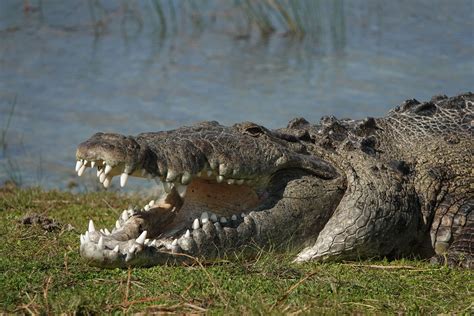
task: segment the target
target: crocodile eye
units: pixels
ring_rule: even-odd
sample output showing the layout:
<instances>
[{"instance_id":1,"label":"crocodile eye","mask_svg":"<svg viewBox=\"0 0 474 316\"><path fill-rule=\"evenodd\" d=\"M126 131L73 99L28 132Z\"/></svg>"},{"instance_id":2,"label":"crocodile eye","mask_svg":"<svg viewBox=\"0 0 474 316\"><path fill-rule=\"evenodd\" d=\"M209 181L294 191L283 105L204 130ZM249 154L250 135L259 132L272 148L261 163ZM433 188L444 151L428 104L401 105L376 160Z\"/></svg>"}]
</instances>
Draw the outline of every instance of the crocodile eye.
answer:
<instances>
[{"instance_id":1,"label":"crocodile eye","mask_svg":"<svg viewBox=\"0 0 474 316\"><path fill-rule=\"evenodd\" d=\"M244 133L249 135L255 137L259 136L265 133L263 129L259 126L257 125L253 125L255 126L250 126L246 128L245 127Z\"/></svg>"},{"instance_id":2,"label":"crocodile eye","mask_svg":"<svg viewBox=\"0 0 474 316\"><path fill-rule=\"evenodd\" d=\"M247 135L254 137L259 137L260 135L269 134L269 131L265 128L264 127L259 125L252 122L241 122L243 123L238 123L233 126L236 129L241 133Z\"/></svg>"}]
</instances>

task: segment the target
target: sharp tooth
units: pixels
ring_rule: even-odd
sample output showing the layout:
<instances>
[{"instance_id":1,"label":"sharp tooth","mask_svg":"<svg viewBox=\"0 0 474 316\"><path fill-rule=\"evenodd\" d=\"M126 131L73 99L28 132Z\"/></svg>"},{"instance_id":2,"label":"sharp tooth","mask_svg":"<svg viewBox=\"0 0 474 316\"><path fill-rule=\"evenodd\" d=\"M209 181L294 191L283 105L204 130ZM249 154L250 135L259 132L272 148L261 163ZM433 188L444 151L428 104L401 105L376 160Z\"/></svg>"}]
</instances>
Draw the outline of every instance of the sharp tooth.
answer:
<instances>
[{"instance_id":1,"label":"sharp tooth","mask_svg":"<svg viewBox=\"0 0 474 316\"><path fill-rule=\"evenodd\" d=\"M124 210L121 215L121 217L123 221L127 221L128 219L128 214L126 210Z\"/></svg>"},{"instance_id":2,"label":"sharp tooth","mask_svg":"<svg viewBox=\"0 0 474 316\"><path fill-rule=\"evenodd\" d=\"M237 220L237 216L235 214L231 216L231 220L236 221Z\"/></svg>"},{"instance_id":3,"label":"sharp tooth","mask_svg":"<svg viewBox=\"0 0 474 316\"><path fill-rule=\"evenodd\" d=\"M94 224L92 220L89 221L88 232L94 232L95 230Z\"/></svg>"},{"instance_id":4,"label":"sharp tooth","mask_svg":"<svg viewBox=\"0 0 474 316\"><path fill-rule=\"evenodd\" d=\"M174 184L169 182L163 182L162 185L163 183L163 188L165 192L166 193L170 193L172 189L174 186Z\"/></svg>"},{"instance_id":5,"label":"sharp tooth","mask_svg":"<svg viewBox=\"0 0 474 316\"><path fill-rule=\"evenodd\" d=\"M225 164L220 164L219 167L219 174L222 175L226 174L227 169Z\"/></svg>"},{"instance_id":6,"label":"sharp tooth","mask_svg":"<svg viewBox=\"0 0 474 316\"><path fill-rule=\"evenodd\" d=\"M117 220L115 224L116 229L120 229L121 227L119 220Z\"/></svg>"},{"instance_id":7,"label":"sharp tooth","mask_svg":"<svg viewBox=\"0 0 474 316\"><path fill-rule=\"evenodd\" d=\"M230 185L234 184L235 180L233 179L229 179L228 178L227 183Z\"/></svg>"},{"instance_id":8,"label":"sharp tooth","mask_svg":"<svg viewBox=\"0 0 474 316\"><path fill-rule=\"evenodd\" d=\"M82 176L82 175L86 169L87 168L86 164L83 164L78 171L78 176Z\"/></svg>"},{"instance_id":9,"label":"sharp tooth","mask_svg":"<svg viewBox=\"0 0 474 316\"><path fill-rule=\"evenodd\" d=\"M132 254L137 250L137 246L136 245L132 245L129 249L128 252Z\"/></svg>"},{"instance_id":10,"label":"sharp tooth","mask_svg":"<svg viewBox=\"0 0 474 316\"><path fill-rule=\"evenodd\" d=\"M104 243L102 235L99 239L97 246L100 250L103 250L104 248Z\"/></svg>"},{"instance_id":11,"label":"sharp tooth","mask_svg":"<svg viewBox=\"0 0 474 316\"><path fill-rule=\"evenodd\" d=\"M80 241L81 245L85 243L84 237L81 233L80 237Z\"/></svg>"},{"instance_id":12,"label":"sharp tooth","mask_svg":"<svg viewBox=\"0 0 474 316\"><path fill-rule=\"evenodd\" d=\"M105 227L104 231L106 235L110 235L110 231L106 228Z\"/></svg>"},{"instance_id":13,"label":"sharp tooth","mask_svg":"<svg viewBox=\"0 0 474 316\"><path fill-rule=\"evenodd\" d=\"M79 160L76 162L75 171L78 172L81 167L82 167L83 163L81 160Z\"/></svg>"},{"instance_id":14,"label":"sharp tooth","mask_svg":"<svg viewBox=\"0 0 474 316\"><path fill-rule=\"evenodd\" d=\"M101 177L99 176L103 173L103 169L97 169L97 177Z\"/></svg>"},{"instance_id":15,"label":"sharp tooth","mask_svg":"<svg viewBox=\"0 0 474 316\"><path fill-rule=\"evenodd\" d=\"M94 168L96 163L95 161L91 161L91 168Z\"/></svg>"},{"instance_id":16,"label":"sharp tooth","mask_svg":"<svg viewBox=\"0 0 474 316\"><path fill-rule=\"evenodd\" d=\"M146 238L147 232L145 229L141 234L136 240L137 243L143 245Z\"/></svg>"},{"instance_id":17,"label":"sharp tooth","mask_svg":"<svg viewBox=\"0 0 474 316\"><path fill-rule=\"evenodd\" d=\"M145 211L147 211L151 208L150 207L149 205L145 205L144 208Z\"/></svg>"},{"instance_id":18,"label":"sharp tooth","mask_svg":"<svg viewBox=\"0 0 474 316\"><path fill-rule=\"evenodd\" d=\"M220 183L224 180L224 177L220 175L216 177L216 180L219 184Z\"/></svg>"},{"instance_id":19,"label":"sharp tooth","mask_svg":"<svg viewBox=\"0 0 474 316\"><path fill-rule=\"evenodd\" d=\"M236 180L236 184L238 185L242 185L244 182L244 180L242 179L238 179L240 180Z\"/></svg>"},{"instance_id":20,"label":"sharp tooth","mask_svg":"<svg viewBox=\"0 0 474 316\"><path fill-rule=\"evenodd\" d=\"M177 177L177 173L176 172L172 170L168 170L167 176L166 177L166 181L168 182L172 182Z\"/></svg>"},{"instance_id":21,"label":"sharp tooth","mask_svg":"<svg viewBox=\"0 0 474 316\"><path fill-rule=\"evenodd\" d=\"M185 185L189 184L191 182L192 178L191 174L188 172L184 172L181 179L181 183Z\"/></svg>"},{"instance_id":22,"label":"sharp tooth","mask_svg":"<svg viewBox=\"0 0 474 316\"><path fill-rule=\"evenodd\" d=\"M210 177L211 177L213 173L212 170L208 170L210 171L207 171L207 176Z\"/></svg>"},{"instance_id":23,"label":"sharp tooth","mask_svg":"<svg viewBox=\"0 0 474 316\"><path fill-rule=\"evenodd\" d=\"M172 243L172 246L176 246L178 242L177 238L176 240L175 238Z\"/></svg>"},{"instance_id":24,"label":"sharp tooth","mask_svg":"<svg viewBox=\"0 0 474 316\"><path fill-rule=\"evenodd\" d=\"M154 240L148 245L151 246L156 246L156 240Z\"/></svg>"},{"instance_id":25,"label":"sharp tooth","mask_svg":"<svg viewBox=\"0 0 474 316\"><path fill-rule=\"evenodd\" d=\"M128 178L128 174L124 172L124 173L121 174L120 179L120 186L123 187L126 185Z\"/></svg>"},{"instance_id":26,"label":"sharp tooth","mask_svg":"<svg viewBox=\"0 0 474 316\"><path fill-rule=\"evenodd\" d=\"M89 232L87 231L86 230L84 237L85 242L89 242L90 240Z\"/></svg>"},{"instance_id":27,"label":"sharp tooth","mask_svg":"<svg viewBox=\"0 0 474 316\"><path fill-rule=\"evenodd\" d=\"M105 173L106 176L112 169L113 168L109 165L106 165L104 173Z\"/></svg>"},{"instance_id":28,"label":"sharp tooth","mask_svg":"<svg viewBox=\"0 0 474 316\"><path fill-rule=\"evenodd\" d=\"M119 245L116 245L113 250L113 252L118 253L119 251Z\"/></svg>"},{"instance_id":29,"label":"sharp tooth","mask_svg":"<svg viewBox=\"0 0 474 316\"><path fill-rule=\"evenodd\" d=\"M186 194L187 186L187 185L176 184L175 186L177 191L181 198L184 198Z\"/></svg>"},{"instance_id":30,"label":"sharp tooth","mask_svg":"<svg viewBox=\"0 0 474 316\"><path fill-rule=\"evenodd\" d=\"M209 168L212 169L218 169L219 165L219 163L218 162L214 160L215 161L209 161Z\"/></svg>"},{"instance_id":31,"label":"sharp tooth","mask_svg":"<svg viewBox=\"0 0 474 316\"><path fill-rule=\"evenodd\" d=\"M204 224L208 222L209 220L209 216L207 212L203 212L201 215L201 220L202 224Z\"/></svg>"},{"instance_id":32,"label":"sharp tooth","mask_svg":"<svg viewBox=\"0 0 474 316\"><path fill-rule=\"evenodd\" d=\"M103 171L102 169L101 172L99 176L99 180L101 184L102 183L105 181L106 175Z\"/></svg>"},{"instance_id":33,"label":"sharp tooth","mask_svg":"<svg viewBox=\"0 0 474 316\"><path fill-rule=\"evenodd\" d=\"M190 237L190 232L188 229L184 235L187 239L188 238Z\"/></svg>"},{"instance_id":34,"label":"sharp tooth","mask_svg":"<svg viewBox=\"0 0 474 316\"><path fill-rule=\"evenodd\" d=\"M151 207L155 204L155 201L153 200L151 200L148 205Z\"/></svg>"},{"instance_id":35,"label":"sharp tooth","mask_svg":"<svg viewBox=\"0 0 474 316\"><path fill-rule=\"evenodd\" d=\"M200 227L199 219L196 218L193 223L192 226L193 229L199 229Z\"/></svg>"},{"instance_id":36,"label":"sharp tooth","mask_svg":"<svg viewBox=\"0 0 474 316\"><path fill-rule=\"evenodd\" d=\"M212 222L217 222L218 220L217 216L215 215L217 214L212 214L210 218Z\"/></svg>"},{"instance_id":37,"label":"sharp tooth","mask_svg":"<svg viewBox=\"0 0 474 316\"><path fill-rule=\"evenodd\" d=\"M111 181L113 177L111 176L106 176L105 181L104 179L103 184L104 188L108 188L110 185Z\"/></svg>"},{"instance_id":38,"label":"sharp tooth","mask_svg":"<svg viewBox=\"0 0 474 316\"><path fill-rule=\"evenodd\" d=\"M104 234L105 234L105 231L102 229L99 230L99 231Z\"/></svg>"},{"instance_id":39,"label":"sharp tooth","mask_svg":"<svg viewBox=\"0 0 474 316\"><path fill-rule=\"evenodd\" d=\"M227 219L225 217L221 217L220 220L221 223L223 224L227 223Z\"/></svg>"},{"instance_id":40,"label":"sharp tooth","mask_svg":"<svg viewBox=\"0 0 474 316\"><path fill-rule=\"evenodd\" d=\"M148 238L146 239L145 239L144 243L146 244L144 245L148 245L150 241Z\"/></svg>"}]
</instances>

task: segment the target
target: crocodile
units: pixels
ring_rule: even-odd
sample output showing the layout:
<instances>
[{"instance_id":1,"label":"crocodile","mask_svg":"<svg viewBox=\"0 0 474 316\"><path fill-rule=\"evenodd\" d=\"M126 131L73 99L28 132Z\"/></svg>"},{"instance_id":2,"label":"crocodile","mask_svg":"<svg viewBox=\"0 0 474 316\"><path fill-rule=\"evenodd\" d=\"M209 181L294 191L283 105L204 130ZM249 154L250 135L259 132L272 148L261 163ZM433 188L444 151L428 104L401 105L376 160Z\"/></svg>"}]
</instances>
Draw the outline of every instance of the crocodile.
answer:
<instances>
[{"instance_id":1,"label":"crocodile","mask_svg":"<svg viewBox=\"0 0 474 316\"><path fill-rule=\"evenodd\" d=\"M295 118L284 128L271 130L251 122L238 123L232 126L224 126L214 121L203 122L169 131L142 133L136 136L125 136L113 133L97 133L79 145L76 154L76 171L80 177L89 167L97 169L97 176L105 188L109 187L114 176L120 177L120 186L125 186L129 176L155 180L158 185L156 197L143 207L127 209L120 213L113 229L96 229L92 219L86 232L80 236L80 254L92 265L106 268L171 264L201 259L211 260L238 252L244 255L269 247L283 251L295 251L295 262L353 260L379 258L424 258L435 263L472 268L474 261L474 185L473 156L474 94L469 92L452 97L439 95L426 102L410 99L389 111L385 117L356 120L326 116L317 124L311 124L303 118Z\"/></svg>"}]
</instances>

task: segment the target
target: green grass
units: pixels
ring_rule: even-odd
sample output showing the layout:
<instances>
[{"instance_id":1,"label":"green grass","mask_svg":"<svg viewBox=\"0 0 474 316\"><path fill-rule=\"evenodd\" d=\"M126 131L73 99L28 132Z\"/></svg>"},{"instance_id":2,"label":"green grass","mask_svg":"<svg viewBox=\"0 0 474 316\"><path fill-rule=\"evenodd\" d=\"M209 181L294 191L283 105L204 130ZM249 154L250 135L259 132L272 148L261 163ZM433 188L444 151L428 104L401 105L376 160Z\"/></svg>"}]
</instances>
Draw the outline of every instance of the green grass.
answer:
<instances>
[{"instance_id":1,"label":"green grass","mask_svg":"<svg viewBox=\"0 0 474 316\"><path fill-rule=\"evenodd\" d=\"M20 189L4 187L0 189L0 238L0 312L57 314L61 313L160 312L195 312L244 314L277 314L298 312L315 313L397 313L401 312L420 313L453 313L467 314L473 311L474 271L432 266L422 261L364 262L322 264L317 263L291 264L292 254L271 253L263 251L253 258L236 257L214 262L205 262L191 266L161 266L147 269L105 270L87 266L78 255L79 234L85 230L89 218L93 218L98 227L111 227L121 210L130 205L145 203L137 198L108 193L91 193L80 195L55 191L47 192L37 189ZM48 232L37 226L27 226L20 223L21 217L34 212L53 218L63 224L64 229ZM68 231L67 224L75 228Z\"/></svg>"}]
</instances>

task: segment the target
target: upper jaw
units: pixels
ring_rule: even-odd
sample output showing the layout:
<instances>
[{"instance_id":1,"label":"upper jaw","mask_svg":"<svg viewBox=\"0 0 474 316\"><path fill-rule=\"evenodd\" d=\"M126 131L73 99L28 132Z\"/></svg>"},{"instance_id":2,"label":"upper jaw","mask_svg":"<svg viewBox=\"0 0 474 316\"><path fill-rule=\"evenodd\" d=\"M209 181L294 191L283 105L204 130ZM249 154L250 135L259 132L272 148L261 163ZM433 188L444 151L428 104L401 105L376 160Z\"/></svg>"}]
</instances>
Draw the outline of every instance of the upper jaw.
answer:
<instances>
[{"instance_id":1,"label":"upper jaw","mask_svg":"<svg viewBox=\"0 0 474 316\"><path fill-rule=\"evenodd\" d=\"M262 181L263 177L247 172L242 173L239 164L223 163L217 162L215 158L220 153L207 153L198 149L188 155L194 158L185 163L173 154L173 150L183 150L179 146L161 147L157 144L153 144L153 149L139 137L125 136L119 134L103 133L97 133L79 145L76 152L76 173L81 177L87 168L97 168L97 176L105 188L109 187L113 177L120 175L120 186L125 187L129 176L153 179L163 183L163 188L167 193L175 186L179 192L185 189L181 186L190 184L193 178L212 179L219 183L223 183L240 185L244 184L258 186Z\"/></svg>"},{"instance_id":2,"label":"upper jaw","mask_svg":"<svg viewBox=\"0 0 474 316\"><path fill-rule=\"evenodd\" d=\"M120 175L120 183L123 188L129 176L155 178L166 184L183 185L189 184L194 177L204 177L215 179L218 183L241 184L249 182L259 186L260 179L276 172L281 169L296 167L304 169L322 178L328 179L337 177L337 171L328 163L314 156L295 152L280 139L271 139L270 135L264 135L259 138L246 134L237 127L225 127L217 124L204 123L189 127L183 127L175 131L139 134L135 137L109 133L98 133L79 145L76 154L76 170L81 176L87 167L98 166L97 175L105 187L109 186L113 176Z\"/></svg>"},{"instance_id":3,"label":"upper jaw","mask_svg":"<svg viewBox=\"0 0 474 316\"><path fill-rule=\"evenodd\" d=\"M78 145L76 153L76 164L75 169L80 177L88 167L92 168L97 167L97 176L106 189L112 181L113 176L120 174L120 183L122 187L126 184L129 175L139 176L143 176L139 167L141 159L143 155L143 147L138 144L133 137L129 137L118 134L110 133L96 133L90 138Z\"/></svg>"}]
</instances>

